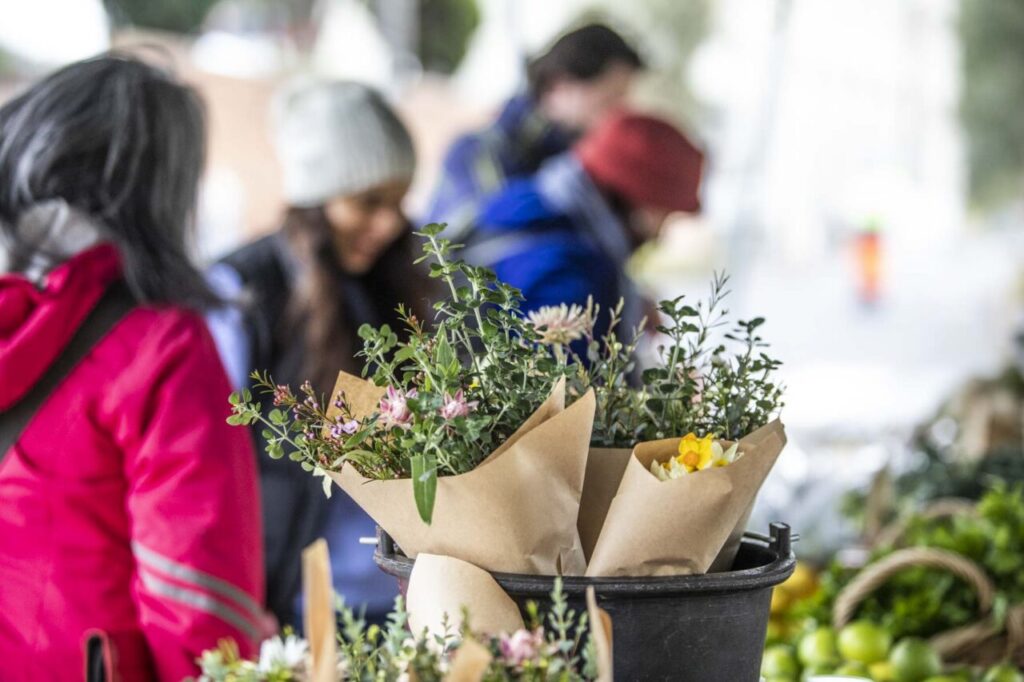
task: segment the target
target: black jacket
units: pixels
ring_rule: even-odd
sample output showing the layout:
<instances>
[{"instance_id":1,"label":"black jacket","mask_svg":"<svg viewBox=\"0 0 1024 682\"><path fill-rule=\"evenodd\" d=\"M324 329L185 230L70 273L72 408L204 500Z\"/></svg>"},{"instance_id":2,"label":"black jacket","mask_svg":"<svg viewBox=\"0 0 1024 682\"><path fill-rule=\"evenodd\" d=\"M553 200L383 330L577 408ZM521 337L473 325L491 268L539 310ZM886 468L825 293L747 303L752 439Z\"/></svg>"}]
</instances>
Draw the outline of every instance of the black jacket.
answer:
<instances>
[{"instance_id":1,"label":"black jacket","mask_svg":"<svg viewBox=\"0 0 1024 682\"><path fill-rule=\"evenodd\" d=\"M321 482L286 457L275 461L265 454L265 441L259 427L252 429L257 446L263 505L267 595L268 605L282 624L302 625L295 611L296 598L301 588L301 550L321 535L329 506ZM244 285L245 295L243 301L246 329L251 349L248 367L268 371L277 383L290 385L295 391L306 378L302 373L306 344L301 327L291 323L287 311L298 268L283 234L277 233L246 246L224 258L222 262L237 271ZM378 326L385 322L394 325L395 301L379 299L391 297L360 278L346 278L338 295L338 304L344 305L351 349L362 347L356 331L362 323ZM266 413L272 408L269 396L262 397Z\"/></svg>"}]
</instances>

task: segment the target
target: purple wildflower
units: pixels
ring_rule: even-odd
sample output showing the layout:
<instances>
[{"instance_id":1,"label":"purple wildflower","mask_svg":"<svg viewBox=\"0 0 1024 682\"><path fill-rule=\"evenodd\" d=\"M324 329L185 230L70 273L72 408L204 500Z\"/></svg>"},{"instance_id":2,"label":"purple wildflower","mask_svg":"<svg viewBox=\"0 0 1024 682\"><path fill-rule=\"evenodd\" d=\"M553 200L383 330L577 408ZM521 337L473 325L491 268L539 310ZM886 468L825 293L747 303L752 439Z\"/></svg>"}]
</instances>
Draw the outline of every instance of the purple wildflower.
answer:
<instances>
[{"instance_id":1,"label":"purple wildflower","mask_svg":"<svg viewBox=\"0 0 1024 682\"><path fill-rule=\"evenodd\" d=\"M330 435L332 439L339 440L345 435L350 435L356 432L360 426L358 421L354 419L346 420L339 416L332 425L330 429Z\"/></svg>"}]
</instances>

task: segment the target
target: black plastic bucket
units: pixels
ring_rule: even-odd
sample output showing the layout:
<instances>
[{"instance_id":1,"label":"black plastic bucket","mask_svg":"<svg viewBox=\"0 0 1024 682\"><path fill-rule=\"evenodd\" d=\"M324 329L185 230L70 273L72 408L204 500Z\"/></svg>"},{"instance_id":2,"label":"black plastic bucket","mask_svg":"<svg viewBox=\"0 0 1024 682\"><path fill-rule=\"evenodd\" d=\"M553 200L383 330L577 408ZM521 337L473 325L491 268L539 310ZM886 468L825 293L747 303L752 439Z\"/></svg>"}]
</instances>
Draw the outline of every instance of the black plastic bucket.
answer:
<instances>
[{"instance_id":1,"label":"black plastic bucket","mask_svg":"<svg viewBox=\"0 0 1024 682\"><path fill-rule=\"evenodd\" d=\"M791 576L795 566L789 525L773 522L770 537L749 533L745 534L731 571L701 575L642 578L564 578L563 587L573 608L584 611L586 587L594 587L600 605L612 617L615 677L619 682L648 681L709 682L757 682L766 632L772 588ZM553 586L554 577L496 573L493 578L524 610L526 602L535 601L544 609ZM387 535L380 534L375 560L382 570L398 579L403 594L414 562L400 553Z\"/></svg>"}]
</instances>

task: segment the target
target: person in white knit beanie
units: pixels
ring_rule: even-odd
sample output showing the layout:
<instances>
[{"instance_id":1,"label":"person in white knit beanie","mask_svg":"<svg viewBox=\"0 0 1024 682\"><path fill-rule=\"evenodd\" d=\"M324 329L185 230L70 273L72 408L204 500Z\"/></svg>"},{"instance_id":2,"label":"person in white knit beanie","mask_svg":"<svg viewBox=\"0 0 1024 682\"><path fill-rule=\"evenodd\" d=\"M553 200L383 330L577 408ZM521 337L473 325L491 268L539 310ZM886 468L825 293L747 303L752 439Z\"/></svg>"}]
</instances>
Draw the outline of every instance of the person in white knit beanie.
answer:
<instances>
[{"instance_id":1,"label":"person in white knit beanie","mask_svg":"<svg viewBox=\"0 0 1024 682\"><path fill-rule=\"evenodd\" d=\"M375 186L395 181L411 180L415 167L415 154L409 133L378 92L362 84L342 81L296 83L280 93L274 102L273 121L277 151L283 167L285 196L290 205L301 207L322 205L339 196L357 194Z\"/></svg>"},{"instance_id":2,"label":"person in white knit beanie","mask_svg":"<svg viewBox=\"0 0 1024 682\"><path fill-rule=\"evenodd\" d=\"M319 395L331 393L338 370L359 371L354 355L362 346L357 332L361 324L403 326L395 312L400 303L423 320L429 313L430 280L411 264L420 250L401 206L415 172L415 154L409 132L379 93L362 84L334 81L307 81L289 86L275 99L272 109L274 140L282 167L287 208L281 230L231 254L210 270L209 277L224 299L240 303L208 316L208 323L235 388L251 387L249 371L269 371L277 382L297 387L308 379ZM371 552L356 552L359 536L374 535L374 523L340 490L327 501L317 481L288 459L274 461L261 452L259 457L263 507L268 605L282 624L302 625L298 604L301 549L318 537L326 537L332 550L335 590L356 608L365 607L369 620L382 620L394 601L395 584L374 566ZM263 447L261 430L255 429L253 438Z\"/></svg>"}]
</instances>

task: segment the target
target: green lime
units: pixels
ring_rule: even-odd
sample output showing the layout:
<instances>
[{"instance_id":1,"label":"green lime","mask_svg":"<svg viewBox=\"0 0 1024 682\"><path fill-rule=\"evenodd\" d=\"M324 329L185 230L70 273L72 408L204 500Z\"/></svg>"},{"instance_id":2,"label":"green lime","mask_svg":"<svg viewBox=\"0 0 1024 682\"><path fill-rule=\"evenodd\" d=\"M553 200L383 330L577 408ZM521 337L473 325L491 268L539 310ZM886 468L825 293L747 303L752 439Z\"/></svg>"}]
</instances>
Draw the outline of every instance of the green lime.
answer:
<instances>
[{"instance_id":1,"label":"green lime","mask_svg":"<svg viewBox=\"0 0 1024 682\"><path fill-rule=\"evenodd\" d=\"M875 682L891 682L895 679L892 665L887 661L882 661L868 666L871 679Z\"/></svg>"},{"instance_id":2,"label":"green lime","mask_svg":"<svg viewBox=\"0 0 1024 682\"><path fill-rule=\"evenodd\" d=\"M893 672L893 678L895 682L921 682L929 677L936 676L941 673L942 665L941 659L932 647L925 641L919 638L909 637L898 642L892 650L889 657Z\"/></svg>"},{"instance_id":3,"label":"green lime","mask_svg":"<svg viewBox=\"0 0 1024 682\"><path fill-rule=\"evenodd\" d=\"M828 627L820 627L808 633L801 638L798 647L798 657L801 663L807 666L817 666L821 667L834 665L838 660L838 655L834 631Z\"/></svg>"},{"instance_id":4,"label":"green lime","mask_svg":"<svg viewBox=\"0 0 1024 682\"><path fill-rule=\"evenodd\" d=\"M859 662L846 662L835 669L834 674L838 676L843 676L869 678L870 674L866 665Z\"/></svg>"},{"instance_id":5,"label":"green lime","mask_svg":"<svg viewBox=\"0 0 1024 682\"><path fill-rule=\"evenodd\" d=\"M846 660L862 663L867 665L885 660L892 645L892 637L887 631L871 622L867 621L855 621L842 629L838 636L838 649L841 656Z\"/></svg>"},{"instance_id":6,"label":"green lime","mask_svg":"<svg viewBox=\"0 0 1024 682\"><path fill-rule=\"evenodd\" d=\"M982 682L1024 682L1024 675L1014 666L1008 663L1004 663L993 667L988 670L982 679Z\"/></svg>"},{"instance_id":7,"label":"green lime","mask_svg":"<svg viewBox=\"0 0 1024 682\"><path fill-rule=\"evenodd\" d=\"M761 674L766 678L775 678L796 679L800 671L800 667L793 652L791 647L784 645L773 645L765 649L761 665Z\"/></svg>"},{"instance_id":8,"label":"green lime","mask_svg":"<svg viewBox=\"0 0 1024 682\"><path fill-rule=\"evenodd\" d=\"M802 682L806 682L814 677L831 675L833 670L832 666L807 666L803 671L799 679Z\"/></svg>"},{"instance_id":9,"label":"green lime","mask_svg":"<svg viewBox=\"0 0 1024 682\"><path fill-rule=\"evenodd\" d=\"M941 675L937 676L928 677L924 682L963 682L964 678L946 675Z\"/></svg>"}]
</instances>

